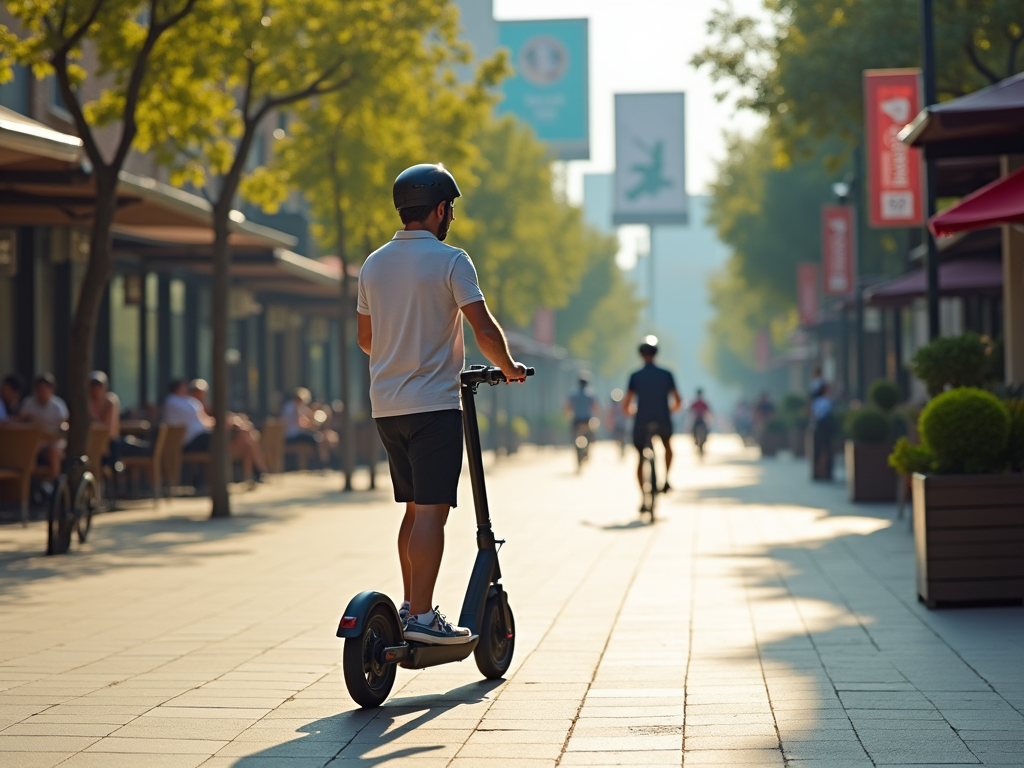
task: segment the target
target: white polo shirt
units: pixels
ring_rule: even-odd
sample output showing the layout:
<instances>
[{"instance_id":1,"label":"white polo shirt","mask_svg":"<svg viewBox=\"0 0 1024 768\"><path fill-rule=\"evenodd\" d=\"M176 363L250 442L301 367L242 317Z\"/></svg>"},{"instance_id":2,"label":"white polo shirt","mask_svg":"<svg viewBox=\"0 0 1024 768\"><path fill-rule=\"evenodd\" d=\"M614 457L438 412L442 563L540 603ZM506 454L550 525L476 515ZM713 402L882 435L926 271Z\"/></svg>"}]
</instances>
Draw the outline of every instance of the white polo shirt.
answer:
<instances>
[{"instance_id":1,"label":"white polo shirt","mask_svg":"<svg viewBox=\"0 0 1024 768\"><path fill-rule=\"evenodd\" d=\"M461 307L484 300L473 263L464 250L443 244L430 231L397 231L393 239L368 257L360 272L357 311L371 318L372 339L370 360L372 416L376 418L461 408L459 375L464 365L464 342Z\"/></svg>"}]
</instances>

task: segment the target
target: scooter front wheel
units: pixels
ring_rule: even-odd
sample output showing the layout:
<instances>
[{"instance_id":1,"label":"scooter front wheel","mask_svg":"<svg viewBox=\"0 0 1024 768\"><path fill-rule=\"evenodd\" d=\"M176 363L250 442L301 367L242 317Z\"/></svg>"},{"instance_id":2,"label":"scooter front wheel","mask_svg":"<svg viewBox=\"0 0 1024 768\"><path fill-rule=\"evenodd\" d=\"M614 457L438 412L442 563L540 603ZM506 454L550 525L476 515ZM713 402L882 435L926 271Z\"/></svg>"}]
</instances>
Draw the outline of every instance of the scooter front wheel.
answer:
<instances>
[{"instance_id":1,"label":"scooter front wheel","mask_svg":"<svg viewBox=\"0 0 1024 768\"><path fill-rule=\"evenodd\" d=\"M393 617L379 604L366 618L361 636L346 638L343 655L343 668L347 688L354 701L365 709L379 707L387 698L394 684L396 676L396 664L384 662L385 648L400 644L400 629L394 625Z\"/></svg>"},{"instance_id":2,"label":"scooter front wheel","mask_svg":"<svg viewBox=\"0 0 1024 768\"><path fill-rule=\"evenodd\" d=\"M485 606L478 645L474 651L475 660L479 670L487 679L497 679L502 677L510 666L514 651L515 641L515 622L511 607L508 607L508 624L506 625L501 595L495 594L488 599Z\"/></svg>"}]
</instances>

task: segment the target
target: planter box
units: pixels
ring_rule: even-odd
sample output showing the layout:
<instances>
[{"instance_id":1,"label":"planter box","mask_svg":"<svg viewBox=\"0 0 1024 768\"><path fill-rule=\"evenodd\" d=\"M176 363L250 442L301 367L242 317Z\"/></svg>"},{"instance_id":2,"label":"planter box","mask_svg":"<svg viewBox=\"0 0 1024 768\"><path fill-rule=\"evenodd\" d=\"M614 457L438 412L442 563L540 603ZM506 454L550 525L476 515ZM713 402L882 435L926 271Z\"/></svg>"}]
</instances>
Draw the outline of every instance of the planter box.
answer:
<instances>
[{"instance_id":1,"label":"planter box","mask_svg":"<svg viewBox=\"0 0 1024 768\"><path fill-rule=\"evenodd\" d=\"M765 432L760 436L759 443L762 456L769 457L774 457L779 451L788 447L788 435L784 432Z\"/></svg>"},{"instance_id":2,"label":"planter box","mask_svg":"<svg viewBox=\"0 0 1024 768\"><path fill-rule=\"evenodd\" d=\"M789 433L789 447L792 454L795 458L803 458L806 454L806 429L793 427Z\"/></svg>"},{"instance_id":3,"label":"planter box","mask_svg":"<svg viewBox=\"0 0 1024 768\"><path fill-rule=\"evenodd\" d=\"M1024 475L961 475L939 476L915 474L913 478L913 505L918 597L932 609L941 603L956 603L1024 600Z\"/></svg>"},{"instance_id":4,"label":"planter box","mask_svg":"<svg viewBox=\"0 0 1024 768\"><path fill-rule=\"evenodd\" d=\"M877 444L853 442L848 439L845 443L845 465L849 500L855 502L895 502L897 497L898 479L895 471L887 462L894 445L887 443Z\"/></svg>"}]
</instances>

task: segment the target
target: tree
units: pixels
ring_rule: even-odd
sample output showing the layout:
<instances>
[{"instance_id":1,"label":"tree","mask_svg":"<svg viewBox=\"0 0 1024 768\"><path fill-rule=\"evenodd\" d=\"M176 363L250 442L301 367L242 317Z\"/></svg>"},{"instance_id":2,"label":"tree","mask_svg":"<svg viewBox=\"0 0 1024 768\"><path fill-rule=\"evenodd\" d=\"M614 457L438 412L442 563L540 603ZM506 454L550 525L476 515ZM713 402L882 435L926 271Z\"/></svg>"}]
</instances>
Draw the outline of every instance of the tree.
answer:
<instances>
[{"instance_id":1,"label":"tree","mask_svg":"<svg viewBox=\"0 0 1024 768\"><path fill-rule=\"evenodd\" d=\"M113 271L111 228L117 208L116 197L119 175L138 135L140 119L148 104L162 102L173 126L178 124L170 100L182 91L161 88L161 84L181 79L182 74L169 59L161 58L171 34L193 14L198 0L7 0L6 7L23 27L16 32L0 24L0 83L11 78L11 63L29 64L38 78L53 75L89 160L95 191L89 258L73 317L69 341L68 403L70 412L69 456L86 454L90 423L86 380L93 361L95 334L102 298ZM96 72L86 72L81 63L85 50L94 50L100 65ZM90 77L98 81L99 98L87 102L84 85Z\"/></svg>"},{"instance_id":2,"label":"tree","mask_svg":"<svg viewBox=\"0 0 1024 768\"><path fill-rule=\"evenodd\" d=\"M717 313L709 325L710 346L705 358L724 380L742 379L737 363L753 366L754 339L760 329L770 328L774 341L781 346L796 327L796 267L800 262L819 261L821 242L820 213L822 204L832 201L831 183L844 177L842 166L831 172L825 158L839 154L840 143L836 141L814 143L814 150L806 157L791 160L779 157L778 142L770 130L752 139L730 136L726 159L721 163L713 185L709 219L716 227L720 239L732 249L727 267L710 282L711 299ZM897 240L890 231L861 229L861 274L894 275L901 267ZM723 348L730 350L732 356L717 354Z\"/></svg>"},{"instance_id":3,"label":"tree","mask_svg":"<svg viewBox=\"0 0 1024 768\"><path fill-rule=\"evenodd\" d=\"M470 222L463 221L458 230L458 243L466 248L477 266L481 286L491 308L504 323L527 327L538 307L557 309L565 306L578 287L587 263L587 246L581 212L556 194L552 186L551 160L546 147L538 141L530 130L510 116L488 123L475 139L481 155L478 173L480 184L465 200L464 211Z\"/></svg>"},{"instance_id":4,"label":"tree","mask_svg":"<svg viewBox=\"0 0 1024 768\"><path fill-rule=\"evenodd\" d=\"M161 134L166 115L156 114L150 124L154 145L163 146L179 180L187 179L204 190L212 205L214 230L212 310L213 340L213 414L217 421L213 434L210 479L213 517L229 516L226 412L228 371L225 356L228 333L227 296L230 261L229 232L237 194L262 123L272 114L342 90L373 73L390 73L401 59L419 49L425 37L445 23L453 23L452 8L444 3L414 0L396 4L383 0L209 0L178 38L172 52L200 76L190 85L201 95L190 131L184 135Z\"/></svg>"},{"instance_id":5,"label":"tree","mask_svg":"<svg viewBox=\"0 0 1024 768\"><path fill-rule=\"evenodd\" d=\"M581 279L579 290L572 295L566 307L558 312L556 326L558 339L574 356L591 361L599 373L608 376L618 376L632 360L635 353L636 329L643 301L636 296L632 284L628 282L615 261L619 243L616 237L603 235L588 227L585 234L587 262L586 270Z\"/></svg>"},{"instance_id":6,"label":"tree","mask_svg":"<svg viewBox=\"0 0 1024 768\"><path fill-rule=\"evenodd\" d=\"M272 164L257 171L243 184L243 194L273 213L293 188L301 190L310 207L318 240L337 255L342 267L341 296L350 296L349 264L360 264L369 252L362 244L381 242L388 238L398 222L391 195L391 183L401 170L415 163L441 160L452 169L468 189L474 180L469 170L479 154L469 140L486 120L495 100L494 87L508 71L503 53L481 65L475 81L461 86L454 80L449 64L465 61L450 18L443 18L428 43L395 52L394 60L365 72L343 90L297 108L288 137L278 142ZM349 336L351 301L343 298L340 317L340 383L346 407L343 413L345 489L350 491L355 449L354 426L350 404Z\"/></svg>"},{"instance_id":7,"label":"tree","mask_svg":"<svg viewBox=\"0 0 1024 768\"><path fill-rule=\"evenodd\" d=\"M833 4L810 0L770 0L766 3L774 28L764 32L757 20L736 13L730 4L712 14L707 33L716 41L692 58L694 67L709 66L712 78L729 86L718 95L722 98L738 92L738 105L771 117L788 153L796 151L807 136L816 141L837 136L850 145L858 143L862 127L862 73L864 69L918 66L920 53L918 0L842 0ZM1020 0L950 0L935 4L937 84L940 101L959 96L1019 72L1024 66L1024 18Z\"/></svg>"}]
</instances>

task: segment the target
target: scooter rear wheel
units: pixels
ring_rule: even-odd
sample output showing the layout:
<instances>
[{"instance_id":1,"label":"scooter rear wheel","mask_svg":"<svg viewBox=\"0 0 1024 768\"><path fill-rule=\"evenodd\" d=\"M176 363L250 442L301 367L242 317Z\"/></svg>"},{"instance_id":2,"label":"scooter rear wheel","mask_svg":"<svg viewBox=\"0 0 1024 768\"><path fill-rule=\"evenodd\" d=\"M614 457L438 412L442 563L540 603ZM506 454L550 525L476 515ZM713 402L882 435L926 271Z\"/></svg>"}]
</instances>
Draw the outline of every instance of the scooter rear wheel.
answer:
<instances>
[{"instance_id":1,"label":"scooter rear wheel","mask_svg":"<svg viewBox=\"0 0 1024 768\"><path fill-rule=\"evenodd\" d=\"M515 641L515 620L510 606L508 610L509 623L506 628L501 595L493 595L486 601L478 644L474 652L475 660L479 670L487 679L497 679L502 677L510 666L514 651Z\"/></svg>"},{"instance_id":2,"label":"scooter rear wheel","mask_svg":"<svg viewBox=\"0 0 1024 768\"><path fill-rule=\"evenodd\" d=\"M343 655L343 668L347 688L354 701L365 709L379 707L389 696L396 678L396 664L384 662L384 648L397 645L400 641L400 630L382 605L372 610L366 618L362 634L358 637L346 638Z\"/></svg>"}]
</instances>

